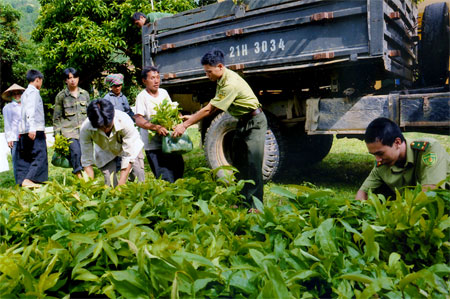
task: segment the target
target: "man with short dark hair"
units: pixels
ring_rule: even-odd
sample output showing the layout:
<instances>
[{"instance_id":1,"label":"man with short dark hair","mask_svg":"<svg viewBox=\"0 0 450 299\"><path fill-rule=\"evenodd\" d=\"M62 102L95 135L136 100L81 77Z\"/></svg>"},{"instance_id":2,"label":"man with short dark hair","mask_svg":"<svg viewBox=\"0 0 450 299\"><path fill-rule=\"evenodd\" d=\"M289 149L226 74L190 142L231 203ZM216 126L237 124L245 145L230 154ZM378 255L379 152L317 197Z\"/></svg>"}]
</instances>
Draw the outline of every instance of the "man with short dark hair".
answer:
<instances>
[{"instance_id":1,"label":"man with short dark hair","mask_svg":"<svg viewBox=\"0 0 450 299\"><path fill-rule=\"evenodd\" d=\"M21 120L19 128L19 140L16 149L16 153L17 161L16 165L17 171L17 183L22 186L32 188L39 187L38 183L42 183L48 180L48 168L47 149L45 133L45 118L43 102L39 92L42 86L44 76L40 71L31 69L26 73L26 78L29 83L28 87L21 96L22 109L21 110Z\"/></svg>"},{"instance_id":2,"label":"man with short dark hair","mask_svg":"<svg viewBox=\"0 0 450 299\"><path fill-rule=\"evenodd\" d=\"M172 15L171 13L157 12L153 12L146 15L141 12L135 12L132 16L132 20L133 22L136 26L141 28L145 25L153 22L157 20L158 19Z\"/></svg>"},{"instance_id":3,"label":"man with short dark hair","mask_svg":"<svg viewBox=\"0 0 450 299\"><path fill-rule=\"evenodd\" d=\"M162 151L162 140L161 136L166 136L172 128L166 128L160 125L151 123L152 118L156 113L155 108L165 101L172 103L171 99L168 93L165 89L159 88L160 82L160 77L159 70L155 67L151 66L143 69L141 75L142 81L146 88L138 94L136 101L136 111L135 116L136 124L140 129L141 138L144 143L145 152L152 171L156 178L164 180L172 183L183 176L184 168L184 161L181 154L167 154ZM157 133L149 140L149 130Z\"/></svg>"},{"instance_id":4,"label":"man with short dark hair","mask_svg":"<svg viewBox=\"0 0 450 299\"><path fill-rule=\"evenodd\" d=\"M79 141L80 135L80 128L87 116L86 110L90 100L90 97L88 92L78 86L79 80L79 72L70 66L63 71L63 77L66 85L67 86L56 95L54 108L53 119L54 136L55 135L59 134L70 140L69 148L70 154L70 161L73 169L72 173L81 178L81 170L83 169L81 163L81 150Z\"/></svg>"},{"instance_id":5,"label":"man with short dark hair","mask_svg":"<svg viewBox=\"0 0 450 299\"><path fill-rule=\"evenodd\" d=\"M375 156L376 160L376 164L356 195L356 200L366 200L369 189L374 190L385 185L393 191L402 187L421 184L424 190L437 188L440 182L444 181L450 173L450 156L438 141L432 138L422 138L415 140L409 140L405 139L398 125L392 121L386 118L377 118L370 123L367 128L365 134L365 140L369 153Z\"/></svg>"},{"instance_id":6,"label":"man with short dark hair","mask_svg":"<svg viewBox=\"0 0 450 299\"><path fill-rule=\"evenodd\" d=\"M219 110L225 111L238 119L236 130L233 139L233 158L232 156L233 165L239 170L238 179L253 180L255 184L246 183L241 193L244 195L248 204L252 206L253 200L253 196L263 201L263 179L262 170L264 151L265 136L267 129L267 120L261 108L261 105L251 88L244 79L234 72L225 67L224 58L224 53L220 50L215 49L207 53L202 57L201 61L207 77L212 81L218 82L215 97L204 107L183 123L177 126L174 131L174 137L181 136L187 128L204 118L212 115Z\"/></svg>"},{"instance_id":7,"label":"man with short dark hair","mask_svg":"<svg viewBox=\"0 0 450 299\"><path fill-rule=\"evenodd\" d=\"M105 185L122 185L126 183L129 174L132 169L140 182L145 181L145 175L143 165L138 161L143 159L142 149L143 144L131 118L125 113L119 110L115 110L113 105L108 100L102 99L91 101L87 109L87 118L81 126L80 141L82 154L81 158L81 162L85 170L89 177L94 178L94 173L92 165L96 164L100 169L104 175ZM116 158L120 156L122 160L119 180L116 177ZM113 174L113 182L109 179Z\"/></svg>"}]
</instances>

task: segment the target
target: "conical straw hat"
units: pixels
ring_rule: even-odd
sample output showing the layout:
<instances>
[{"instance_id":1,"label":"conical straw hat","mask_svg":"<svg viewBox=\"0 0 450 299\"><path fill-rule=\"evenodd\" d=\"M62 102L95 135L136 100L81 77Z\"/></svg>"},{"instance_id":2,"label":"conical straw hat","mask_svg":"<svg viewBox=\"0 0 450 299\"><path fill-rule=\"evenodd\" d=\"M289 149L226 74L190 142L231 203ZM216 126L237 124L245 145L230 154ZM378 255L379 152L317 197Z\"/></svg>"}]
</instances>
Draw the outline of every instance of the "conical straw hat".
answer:
<instances>
[{"instance_id":1,"label":"conical straw hat","mask_svg":"<svg viewBox=\"0 0 450 299\"><path fill-rule=\"evenodd\" d=\"M25 91L25 88L17 84L14 84L7 89L7 90L2 93L2 98L6 101L10 101L11 99L11 93L14 91Z\"/></svg>"}]
</instances>

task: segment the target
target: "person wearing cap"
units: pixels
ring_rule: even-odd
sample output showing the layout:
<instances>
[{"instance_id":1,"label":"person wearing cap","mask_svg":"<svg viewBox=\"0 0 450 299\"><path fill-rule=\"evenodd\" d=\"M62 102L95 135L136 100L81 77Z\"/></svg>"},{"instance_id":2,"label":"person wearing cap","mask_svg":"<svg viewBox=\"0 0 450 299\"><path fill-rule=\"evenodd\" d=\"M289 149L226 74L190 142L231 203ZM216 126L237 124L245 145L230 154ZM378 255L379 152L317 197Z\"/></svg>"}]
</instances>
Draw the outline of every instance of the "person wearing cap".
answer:
<instances>
[{"instance_id":1,"label":"person wearing cap","mask_svg":"<svg viewBox=\"0 0 450 299\"><path fill-rule=\"evenodd\" d=\"M182 135L188 127L196 123L206 117L211 116L219 110L226 111L231 115L238 119L236 130L233 138L232 145L233 146L232 157L233 164L239 171L236 178L246 180L253 180L254 184L246 183L241 191L248 205L253 206L253 196L263 202L263 178L262 171L264 152L265 135L267 130L267 120L260 103L253 91L246 81L236 73L225 67L224 60L224 54L221 50L215 49L208 52L202 57L201 61L207 77L212 81L218 82L215 97L204 107L181 124L177 125L174 130L173 136L177 137ZM256 211L253 207L250 212Z\"/></svg>"},{"instance_id":2,"label":"person wearing cap","mask_svg":"<svg viewBox=\"0 0 450 299\"><path fill-rule=\"evenodd\" d=\"M119 74L111 74L105 77L105 83L109 86L110 90L103 98L107 100L113 104L115 110L122 111L129 115L133 122L135 121L134 117L134 113L130 107L127 97L121 92L122 90L124 78L123 74L117 73ZM139 181L144 181L145 177L144 163L144 159L143 154L137 157L129 178L133 182L137 176ZM116 161L117 171L119 172L121 168L121 163L122 161L120 156L116 156ZM142 169L137 172L135 171L136 167L140 167Z\"/></svg>"},{"instance_id":3,"label":"person wearing cap","mask_svg":"<svg viewBox=\"0 0 450 299\"><path fill-rule=\"evenodd\" d=\"M19 136L19 129L21 118L21 96L26 89L17 84L13 84L13 85L3 92L2 97L5 101L12 101L5 105L2 111L4 119L4 126L5 136L8 146L11 150L13 169L15 180L17 184L16 161L16 149Z\"/></svg>"},{"instance_id":4,"label":"person wearing cap","mask_svg":"<svg viewBox=\"0 0 450 299\"><path fill-rule=\"evenodd\" d=\"M17 183L23 187L33 188L41 186L36 183L42 183L48 180L48 167L47 148L45 132L45 118L43 102L40 94L40 90L42 86L44 76L40 71L31 69L27 72L26 77L29 84L21 97L21 121L19 127L19 140L16 149L16 163Z\"/></svg>"},{"instance_id":5,"label":"person wearing cap","mask_svg":"<svg viewBox=\"0 0 450 299\"><path fill-rule=\"evenodd\" d=\"M69 147L70 153L70 158L69 160L73 168L73 173L80 177L83 169L81 162L81 149L79 140L80 136L80 128L82 124L87 117L87 105L89 104L90 98L88 92L78 86L79 80L79 72L75 69L70 67L63 70L63 77L67 86L63 90L58 93L55 99L53 118L53 127L55 135L59 134L69 139L70 141Z\"/></svg>"},{"instance_id":6,"label":"person wearing cap","mask_svg":"<svg viewBox=\"0 0 450 299\"><path fill-rule=\"evenodd\" d=\"M114 105L114 109L122 111L129 115L134 122L134 114L130 107L127 97L122 93L122 89L123 85L124 77L122 74L118 73L119 74L111 74L105 77L105 83L109 86L110 90L103 98L109 101Z\"/></svg>"}]
</instances>

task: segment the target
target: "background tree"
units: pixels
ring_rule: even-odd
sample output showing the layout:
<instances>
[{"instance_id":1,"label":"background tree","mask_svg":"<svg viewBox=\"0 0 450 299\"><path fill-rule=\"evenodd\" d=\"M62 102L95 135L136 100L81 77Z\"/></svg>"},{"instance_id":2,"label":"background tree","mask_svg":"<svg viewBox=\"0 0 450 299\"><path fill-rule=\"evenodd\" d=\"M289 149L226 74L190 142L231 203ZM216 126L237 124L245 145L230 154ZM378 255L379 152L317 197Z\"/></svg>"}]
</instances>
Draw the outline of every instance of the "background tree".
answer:
<instances>
[{"instance_id":1,"label":"background tree","mask_svg":"<svg viewBox=\"0 0 450 299\"><path fill-rule=\"evenodd\" d=\"M15 82L20 84L24 84L24 78L16 78L13 74L13 65L19 58L23 52L19 35L18 21L20 20L20 12L16 10L10 5L0 1L0 74L0 87L2 91Z\"/></svg>"},{"instance_id":2,"label":"background tree","mask_svg":"<svg viewBox=\"0 0 450 299\"><path fill-rule=\"evenodd\" d=\"M45 88L48 94L44 96L44 102L53 103L55 95L63 86L61 71L68 67L74 67L81 72L80 86L92 94L94 91L91 83L97 80L102 80L102 72L122 72L125 76L125 93L133 84L133 80L139 72L142 63L141 50L141 31L132 24L131 17L134 12L139 11L146 13L157 11L175 13L196 7L196 0L168 0L154 1L153 11L151 1L133 0L40 0L41 11L37 21L37 26L32 35L33 39L41 44L40 49L44 64L42 70L45 76ZM134 96L129 96L130 100L134 102Z\"/></svg>"}]
</instances>

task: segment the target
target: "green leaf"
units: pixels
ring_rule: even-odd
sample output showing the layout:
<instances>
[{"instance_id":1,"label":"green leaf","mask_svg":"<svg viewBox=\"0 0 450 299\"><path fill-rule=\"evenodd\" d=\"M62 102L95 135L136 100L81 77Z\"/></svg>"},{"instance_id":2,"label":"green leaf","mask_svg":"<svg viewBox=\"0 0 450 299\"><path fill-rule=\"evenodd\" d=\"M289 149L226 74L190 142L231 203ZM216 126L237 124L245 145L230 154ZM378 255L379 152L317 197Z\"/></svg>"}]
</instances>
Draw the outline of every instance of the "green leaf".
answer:
<instances>
[{"instance_id":1,"label":"green leaf","mask_svg":"<svg viewBox=\"0 0 450 299\"><path fill-rule=\"evenodd\" d=\"M270 189L271 192L284 197L291 199L296 199L297 197L296 195L291 192L290 191L278 186L275 186Z\"/></svg>"},{"instance_id":2,"label":"green leaf","mask_svg":"<svg viewBox=\"0 0 450 299\"><path fill-rule=\"evenodd\" d=\"M144 201L141 201L137 203L133 208L129 215L129 218L135 218L140 212L142 208L145 203Z\"/></svg>"},{"instance_id":3,"label":"green leaf","mask_svg":"<svg viewBox=\"0 0 450 299\"><path fill-rule=\"evenodd\" d=\"M250 255L253 259L257 265L262 265L263 259L264 259L264 255L259 251L255 249L249 249L249 253Z\"/></svg>"},{"instance_id":4,"label":"green leaf","mask_svg":"<svg viewBox=\"0 0 450 299\"><path fill-rule=\"evenodd\" d=\"M99 280L99 277L93 274L89 271L88 270L83 268L79 268L78 270L77 268L77 274L74 278L74 280L90 281L95 282Z\"/></svg>"},{"instance_id":5,"label":"green leaf","mask_svg":"<svg viewBox=\"0 0 450 299\"><path fill-rule=\"evenodd\" d=\"M333 227L334 219L330 218L328 218L328 219L322 222L317 229L315 237L316 243L316 244L320 244L320 247L324 254L328 256L337 253L337 249L332 236L331 233L333 231Z\"/></svg>"},{"instance_id":6,"label":"green leaf","mask_svg":"<svg viewBox=\"0 0 450 299\"><path fill-rule=\"evenodd\" d=\"M197 200L199 201L195 204L198 206L199 206L202 211L205 215L210 215L210 211L208 207L208 203L206 201L202 200Z\"/></svg>"},{"instance_id":7,"label":"green leaf","mask_svg":"<svg viewBox=\"0 0 450 299\"><path fill-rule=\"evenodd\" d=\"M312 255L307 252L302 250L303 249L299 249L301 254L305 257L314 261L319 262L321 262L319 261L321 260L316 257Z\"/></svg>"},{"instance_id":8,"label":"green leaf","mask_svg":"<svg viewBox=\"0 0 450 299\"><path fill-rule=\"evenodd\" d=\"M184 259L189 262L196 262L202 265L210 266L211 267L215 268L214 264L208 259L202 256L195 254L187 252L178 252L173 256L178 257Z\"/></svg>"},{"instance_id":9,"label":"green leaf","mask_svg":"<svg viewBox=\"0 0 450 299\"><path fill-rule=\"evenodd\" d=\"M118 262L118 258L116 254L112 248L111 248L107 242L103 242L103 248L107 254L110 259L117 268Z\"/></svg>"},{"instance_id":10,"label":"green leaf","mask_svg":"<svg viewBox=\"0 0 450 299\"><path fill-rule=\"evenodd\" d=\"M91 244L95 244L94 238L93 240L90 236L89 236L85 234L77 233L71 233L66 237L69 239L73 241L75 241L82 244L83 243Z\"/></svg>"},{"instance_id":11,"label":"green leaf","mask_svg":"<svg viewBox=\"0 0 450 299\"><path fill-rule=\"evenodd\" d=\"M365 275L364 275L360 273L355 272L351 273L348 273L340 276L339 278L343 279L352 280L368 284L374 282L374 279Z\"/></svg>"},{"instance_id":12,"label":"green leaf","mask_svg":"<svg viewBox=\"0 0 450 299\"><path fill-rule=\"evenodd\" d=\"M110 230L106 236L106 238L110 239L115 238L120 236L126 238L128 237L124 236L124 235L128 233L133 226L130 222L127 221L118 226L114 229Z\"/></svg>"},{"instance_id":13,"label":"green leaf","mask_svg":"<svg viewBox=\"0 0 450 299\"><path fill-rule=\"evenodd\" d=\"M267 265L266 275L267 274L274 288L273 292L275 293L277 298L289 298L290 296L285 282L282 276L279 268L271 263Z\"/></svg>"}]
</instances>

